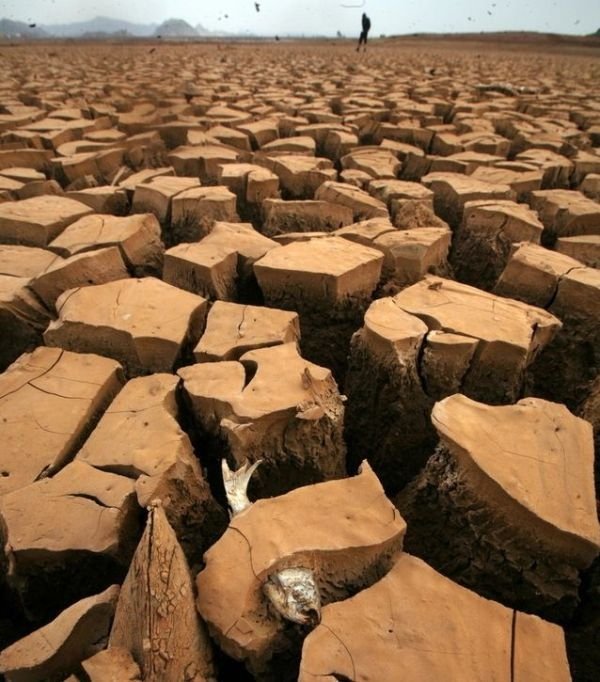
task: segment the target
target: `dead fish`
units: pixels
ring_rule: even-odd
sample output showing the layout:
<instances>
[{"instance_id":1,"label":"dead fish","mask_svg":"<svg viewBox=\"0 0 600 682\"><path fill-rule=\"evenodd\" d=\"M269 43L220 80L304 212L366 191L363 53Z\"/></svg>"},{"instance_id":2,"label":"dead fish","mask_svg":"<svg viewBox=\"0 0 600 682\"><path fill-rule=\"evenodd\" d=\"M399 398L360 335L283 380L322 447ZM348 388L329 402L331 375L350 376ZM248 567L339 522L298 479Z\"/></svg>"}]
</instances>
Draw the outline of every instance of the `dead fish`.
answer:
<instances>
[{"instance_id":1,"label":"dead fish","mask_svg":"<svg viewBox=\"0 0 600 682\"><path fill-rule=\"evenodd\" d=\"M251 506L252 503L248 500L247 489L251 476L263 460L257 460L250 467L246 461L238 470L231 470L228 465L226 460L222 459L222 474L231 517L235 516Z\"/></svg>"},{"instance_id":2,"label":"dead fish","mask_svg":"<svg viewBox=\"0 0 600 682\"><path fill-rule=\"evenodd\" d=\"M279 614L286 619L301 625L317 626L320 621L321 604L319 591L312 570L303 568L289 568L277 572L268 577L263 586L263 591Z\"/></svg>"},{"instance_id":3,"label":"dead fish","mask_svg":"<svg viewBox=\"0 0 600 682\"><path fill-rule=\"evenodd\" d=\"M309 568L299 566L287 568L273 573L263 582L263 592L277 612L287 620L302 625L315 627L320 621L321 611L320 593L313 571ZM248 509L252 504L248 498L247 493L248 484L252 475L263 460L258 460L251 465L246 461L238 470L232 470L225 459L222 459L222 475L231 518Z\"/></svg>"}]
</instances>

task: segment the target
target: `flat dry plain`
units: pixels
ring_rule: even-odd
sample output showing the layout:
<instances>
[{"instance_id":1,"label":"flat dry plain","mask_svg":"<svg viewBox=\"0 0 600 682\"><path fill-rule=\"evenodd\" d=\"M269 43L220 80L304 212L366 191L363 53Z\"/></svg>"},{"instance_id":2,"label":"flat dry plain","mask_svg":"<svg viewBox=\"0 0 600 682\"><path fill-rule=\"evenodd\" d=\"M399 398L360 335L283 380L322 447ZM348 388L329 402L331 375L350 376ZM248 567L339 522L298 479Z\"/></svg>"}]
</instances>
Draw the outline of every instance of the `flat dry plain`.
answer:
<instances>
[{"instance_id":1,"label":"flat dry plain","mask_svg":"<svg viewBox=\"0 0 600 682\"><path fill-rule=\"evenodd\" d=\"M359 56L351 42L41 44L0 46L0 669L7 681L234 680L508 682L596 680L600 666L600 544L594 463L600 425L600 47L503 41L378 40ZM248 487L252 506L230 517L220 471L224 457L233 470L262 459ZM293 622L304 593L283 579L288 570L310 572L320 595L308 624Z\"/></svg>"}]
</instances>

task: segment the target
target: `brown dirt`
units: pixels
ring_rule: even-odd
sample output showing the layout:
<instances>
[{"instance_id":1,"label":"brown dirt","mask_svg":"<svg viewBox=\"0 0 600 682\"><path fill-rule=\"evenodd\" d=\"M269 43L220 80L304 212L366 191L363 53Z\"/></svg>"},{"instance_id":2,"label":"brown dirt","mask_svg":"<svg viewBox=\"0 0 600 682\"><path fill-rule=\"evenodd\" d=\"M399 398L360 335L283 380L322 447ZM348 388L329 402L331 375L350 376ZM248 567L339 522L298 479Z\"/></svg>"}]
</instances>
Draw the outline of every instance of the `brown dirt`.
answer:
<instances>
[{"instance_id":1,"label":"brown dirt","mask_svg":"<svg viewBox=\"0 0 600 682\"><path fill-rule=\"evenodd\" d=\"M574 682L593 682L598 650L598 574L593 449L599 434L600 276L598 269L600 146L600 39L523 33L374 38L365 54L356 54L354 41L49 41L32 44L0 41L0 664L7 680L191 680L384 679L397 654L411 679L465 680L464 665L447 648L472 651L473 679L568 680L567 651ZM312 568L322 591L323 622L313 631L281 619L264 597L261 582L283 568ZM248 490L254 505L228 522L219 462L227 456L230 466L264 458ZM433 419L444 403L480 400L488 431L469 412L451 416L445 430ZM407 546L433 569L402 551L405 524L388 494L407 515ZM119 583L121 595L109 645L109 626ZM479 620L494 633L471 632Z\"/></svg>"}]
</instances>

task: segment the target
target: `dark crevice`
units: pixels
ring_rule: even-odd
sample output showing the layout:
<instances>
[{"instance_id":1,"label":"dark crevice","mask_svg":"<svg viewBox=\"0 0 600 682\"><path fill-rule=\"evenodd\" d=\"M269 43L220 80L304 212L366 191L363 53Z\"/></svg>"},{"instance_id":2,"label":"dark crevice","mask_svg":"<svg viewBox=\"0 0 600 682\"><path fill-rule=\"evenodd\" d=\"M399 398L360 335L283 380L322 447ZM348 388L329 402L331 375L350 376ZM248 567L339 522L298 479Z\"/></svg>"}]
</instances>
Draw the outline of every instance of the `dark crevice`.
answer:
<instances>
[{"instance_id":1,"label":"dark crevice","mask_svg":"<svg viewBox=\"0 0 600 682\"><path fill-rule=\"evenodd\" d=\"M425 374L424 361L425 352L427 347L428 338L431 331L427 331L421 340L420 345L417 351L416 360L416 373L421 385L422 390L425 395L429 396L428 388Z\"/></svg>"},{"instance_id":2,"label":"dark crevice","mask_svg":"<svg viewBox=\"0 0 600 682\"><path fill-rule=\"evenodd\" d=\"M183 382L179 382L176 392L176 398L177 408L175 418L180 427L190 440L194 454L199 461L212 495L216 501L223 509L227 511L227 502L222 475L220 458L213 455L217 452L221 452L224 457L227 452L226 443L204 430L193 417L193 411L189 403L189 399L183 387Z\"/></svg>"},{"instance_id":3,"label":"dark crevice","mask_svg":"<svg viewBox=\"0 0 600 682\"><path fill-rule=\"evenodd\" d=\"M235 679L235 682L252 682L256 679L250 674L242 663L231 658L224 653L219 647L214 646L214 654L215 666L217 670L217 680L220 682L231 682Z\"/></svg>"},{"instance_id":4,"label":"dark crevice","mask_svg":"<svg viewBox=\"0 0 600 682\"><path fill-rule=\"evenodd\" d=\"M516 644L516 632L518 612L514 609L512 614L511 637L511 644L510 667L510 682L515 682L515 666Z\"/></svg>"},{"instance_id":5,"label":"dark crevice","mask_svg":"<svg viewBox=\"0 0 600 682\"><path fill-rule=\"evenodd\" d=\"M552 294L547 302L544 307L547 311L551 309L558 295L561 283L564 278L572 272L579 269L583 269L583 266L574 266L563 273L557 278L557 282Z\"/></svg>"},{"instance_id":6,"label":"dark crevice","mask_svg":"<svg viewBox=\"0 0 600 682\"><path fill-rule=\"evenodd\" d=\"M243 367L245 372L245 382L244 389L248 386L255 377L258 370L258 363L254 361L245 359L241 361Z\"/></svg>"},{"instance_id":7,"label":"dark crevice","mask_svg":"<svg viewBox=\"0 0 600 682\"><path fill-rule=\"evenodd\" d=\"M113 509L119 509L118 507L114 507L110 505L105 504L101 499L91 494L81 493L73 493L65 495L65 497L78 498L84 499L92 502L104 508Z\"/></svg>"}]
</instances>

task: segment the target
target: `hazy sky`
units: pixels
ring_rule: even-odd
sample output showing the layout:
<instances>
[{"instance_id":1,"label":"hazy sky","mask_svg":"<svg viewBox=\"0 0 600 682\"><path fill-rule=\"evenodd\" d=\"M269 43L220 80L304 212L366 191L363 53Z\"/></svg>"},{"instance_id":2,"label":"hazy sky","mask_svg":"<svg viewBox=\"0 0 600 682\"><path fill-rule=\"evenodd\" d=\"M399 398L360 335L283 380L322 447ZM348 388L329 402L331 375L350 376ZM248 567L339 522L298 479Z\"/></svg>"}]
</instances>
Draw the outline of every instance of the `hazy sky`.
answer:
<instances>
[{"instance_id":1,"label":"hazy sky","mask_svg":"<svg viewBox=\"0 0 600 682\"><path fill-rule=\"evenodd\" d=\"M143 23L161 22L170 17L182 18L194 25L200 23L209 30L221 29L233 32L248 31L259 34L334 34L339 30L347 36L359 32L361 12L365 11L372 19L372 35L431 31L436 32L508 30L532 30L578 34L588 34L600 28L600 0L326 0L259 0L260 12L256 12L254 0L51 0L0 0L0 16L39 24L66 23L85 20L101 15Z\"/></svg>"}]
</instances>

